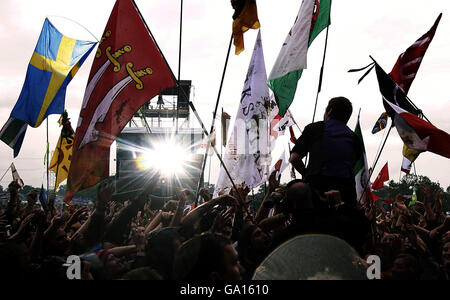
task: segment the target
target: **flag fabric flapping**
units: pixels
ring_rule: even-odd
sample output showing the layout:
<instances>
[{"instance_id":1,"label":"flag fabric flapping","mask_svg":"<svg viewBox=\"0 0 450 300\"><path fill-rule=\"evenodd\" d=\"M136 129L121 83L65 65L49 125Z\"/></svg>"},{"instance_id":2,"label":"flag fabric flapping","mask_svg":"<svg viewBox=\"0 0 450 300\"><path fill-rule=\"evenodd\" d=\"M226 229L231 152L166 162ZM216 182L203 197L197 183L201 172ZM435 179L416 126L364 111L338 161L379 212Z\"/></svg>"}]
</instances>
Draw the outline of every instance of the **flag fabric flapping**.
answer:
<instances>
[{"instance_id":1,"label":"flag fabric flapping","mask_svg":"<svg viewBox=\"0 0 450 300\"><path fill-rule=\"evenodd\" d=\"M13 180L15 181L22 187L24 186L24 182L23 181L19 175L16 168L15 167L14 163L11 163L11 166L10 166L12 173Z\"/></svg>"},{"instance_id":2,"label":"flag fabric flapping","mask_svg":"<svg viewBox=\"0 0 450 300\"><path fill-rule=\"evenodd\" d=\"M383 102L387 113L392 119L397 130L405 145L411 149L421 151L428 151L450 158L450 135L434 126L430 123L421 119L417 116L420 112L410 104L406 95L403 91L384 71L378 64L375 65L380 91L383 98ZM408 106L409 110L404 108Z\"/></svg>"},{"instance_id":3,"label":"flag fabric flapping","mask_svg":"<svg viewBox=\"0 0 450 300\"><path fill-rule=\"evenodd\" d=\"M380 116L373 128L372 130L372 134L374 134L382 130L386 127L387 123L388 114L385 112L383 112Z\"/></svg>"},{"instance_id":4,"label":"flag fabric flapping","mask_svg":"<svg viewBox=\"0 0 450 300\"><path fill-rule=\"evenodd\" d=\"M252 57L250 63L233 129L223 159L224 163L232 178L235 184L244 184L245 187L253 188L264 182L268 175L268 168L270 164L270 153L268 137L268 118L266 105L269 100L269 91L266 84L267 78L261 40L261 33L259 31L255 44ZM221 167L219 177L215 188L214 195L218 195L220 191L228 192L231 188L232 184L223 167Z\"/></svg>"},{"instance_id":5,"label":"flag fabric flapping","mask_svg":"<svg viewBox=\"0 0 450 300\"><path fill-rule=\"evenodd\" d=\"M381 170L375 181L373 182L372 186L372 190L378 190L384 187L384 182L388 181L389 179L388 163L386 161L386 163Z\"/></svg>"},{"instance_id":6,"label":"flag fabric flapping","mask_svg":"<svg viewBox=\"0 0 450 300\"><path fill-rule=\"evenodd\" d=\"M279 110L275 99L272 93L270 99L269 107L270 111L269 116L269 126L270 148L272 152L275 148L277 137L284 135L287 128L289 128L295 124L295 122L289 110L285 114L282 118L279 114Z\"/></svg>"},{"instance_id":7,"label":"flag fabric flapping","mask_svg":"<svg viewBox=\"0 0 450 300\"><path fill-rule=\"evenodd\" d=\"M411 197L411 201L409 202L408 207L410 207L416 204L417 200L417 195L415 187L413 190L413 193Z\"/></svg>"},{"instance_id":8,"label":"flag fabric flapping","mask_svg":"<svg viewBox=\"0 0 450 300\"><path fill-rule=\"evenodd\" d=\"M370 188L367 188L366 193L366 201L368 201L368 203L373 204L373 203L378 201L381 199L375 194L374 194Z\"/></svg>"},{"instance_id":9,"label":"flag fabric flapping","mask_svg":"<svg viewBox=\"0 0 450 300\"><path fill-rule=\"evenodd\" d=\"M380 201L380 200L387 204L391 204L394 200L394 198L386 198L386 199L378 197L378 196L369 189L368 189L367 193L368 191L370 201L375 202Z\"/></svg>"},{"instance_id":10,"label":"flag fabric flapping","mask_svg":"<svg viewBox=\"0 0 450 300\"><path fill-rule=\"evenodd\" d=\"M44 161L43 159L44 163L42 164L46 165L47 163L48 158L47 157L49 153L49 143L47 140L46 145L46 150L44 156Z\"/></svg>"},{"instance_id":11,"label":"flag fabric flapping","mask_svg":"<svg viewBox=\"0 0 450 300\"><path fill-rule=\"evenodd\" d=\"M284 149L283 151L279 158L272 167L269 173L270 174L271 174L275 171L277 171L276 176L276 178L283 173L283 172L289 165L289 159L286 154L286 152Z\"/></svg>"},{"instance_id":12,"label":"flag fabric flapping","mask_svg":"<svg viewBox=\"0 0 450 300\"><path fill-rule=\"evenodd\" d=\"M393 203L394 199L395 198L388 198L387 199L383 199L381 200L387 204L389 204Z\"/></svg>"},{"instance_id":13,"label":"flag fabric flapping","mask_svg":"<svg viewBox=\"0 0 450 300\"><path fill-rule=\"evenodd\" d=\"M401 171L407 174L409 174L411 170L412 166L412 163L416 160L420 153L424 152L422 151L416 150L408 148L406 145L403 145L403 149L402 153L403 157L401 169Z\"/></svg>"},{"instance_id":14,"label":"flag fabric flapping","mask_svg":"<svg viewBox=\"0 0 450 300\"><path fill-rule=\"evenodd\" d=\"M71 166L69 170L66 195L64 201L68 203L78 190L93 186L109 176L109 169L110 147L117 136L140 107L162 91L176 85L176 80L154 41L134 1L130 0L117 0L115 4L107 24L93 63L85 92L75 136Z\"/></svg>"},{"instance_id":15,"label":"flag fabric flapping","mask_svg":"<svg viewBox=\"0 0 450 300\"><path fill-rule=\"evenodd\" d=\"M425 54L434 36L442 15L441 13L429 31L422 36L403 53L399 57L397 61L389 75L396 84L407 94L419 68ZM417 158L421 152L411 149L409 149L404 145L403 154L403 158L401 170L406 173L409 174L412 164Z\"/></svg>"},{"instance_id":16,"label":"flag fabric flapping","mask_svg":"<svg viewBox=\"0 0 450 300\"><path fill-rule=\"evenodd\" d=\"M62 35L52 24L48 19L46 19L37 44L28 67L25 82L18 100L11 113L11 117L21 120L33 127L38 127L47 116L51 114L61 114L64 109L66 88L96 44L96 42L84 41L73 39Z\"/></svg>"},{"instance_id":17,"label":"flag fabric flapping","mask_svg":"<svg viewBox=\"0 0 450 300\"><path fill-rule=\"evenodd\" d=\"M307 65L307 51L312 42L319 33L330 24L330 16L331 0L303 0L302 4L294 24L292 28L289 32L284 42L274 65L268 79L268 85L274 93L279 109L280 117L284 115L291 104L295 95L298 81Z\"/></svg>"},{"instance_id":18,"label":"flag fabric flapping","mask_svg":"<svg viewBox=\"0 0 450 300\"><path fill-rule=\"evenodd\" d=\"M47 199L45 191L43 184L42 183L39 195L39 200L44 211L48 210L47 209Z\"/></svg>"},{"instance_id":19,"label":"flag fabric flapping","mask_svg":"<svg viewBox=\"0 0 450 300\"><path fill-rule=\"evenodd\" d=\"M382 68L375 62L375 68L379 86L380 91L384 99L388 101L417 116L421 112L411 104L406 95L401 89ZM388 110L389 106L383 101L386 112L390 115Z\"/></svg>"},{"instance_id":20,"label":"flag fabric flapping","mask_svg":"<svg viewBox=\"0 0 450 300\"><path fill-rule=\"evenodd\" d=\"M0 139L13 149L13 153L14 159L19 154L26 132L28 125L23 121L10 117L3 127L0 133Z\"/></svg>"},{"instance_id":21,"label":"flag fabric flapping","mask_svg":"<svg viewBox=\"0 0 450 300\"><path fill-rule=\"evenodd\" d=\"M49 167L49 171L54 172L56 176L55 185L55 190L58 188L59 184L67 178L69 171L72 157L72 153L74 136L74 131L71 125L70 120L68 117L67 112L64 112L62 116L61 123L60 125L63 126L57 145L52 157Z\"/></svg>"},{"instance_id":22,"label":"flag fabric flapping","mask_svg":"<svg viewBox=\"0 0 450 300\"><path fill-rule=\"evenodd\" d=\"M4 126L0 135L0 139L14 149L14 157L18 156L25 134L27 124L33 127L38 127L47 116L51 114L60 114L64 111L66 88L97 43L95 42L78 40L67 37L60 33L47 18L46 18L38 41L27 69L25 81L19 97L11 113L10 118Z\"/></svg>"},{"instance_id":23,"label":"flag fabric flapping","mask_svg":"<svg viewBox=\"0 0 450 300\"><path fill-rule=\"evenodd\" d=\"M226 147L227 141L227 137L228 131L229 121L231 117L229 114L223 111L222 110L221 119L221 124L222 134L221 132L222 140L222 146L225 147Z\"/></svg>"},{"instance_id":24,"label":"flag fabric flapping","mask_svg":"<svg viewBox=\"0 0 450 300\"><path fill-rule=\"evenodd\" d=\"M442 14L440 14L433 25L429 31L422 36L414 43L403 53L399 56L397 61L389 75L396 84L402 89L405 94L407 94L419 68L424 56L426 51L432 40L435 34L436 30L441 18Z\"/></svg>"},{"instance_id":25,"label":"flag fabric flapping","mask_svg":"<svg viewBox=\"0 0 450 300\"><path fill-rule=\"evenodd\" d=\"M408 112L385 99L384 101L386 105L390 107L387 111L394 123L399 135L407 147L414 150L425 151L429 151L445 157L450 158L450 135L444 131L439 129L430 123Z\"/></svg>"},{"instance_id":26,"label":"flag fabric flapping","mask_svg":"<svg viewBox=\"0 0 450 300\"><path fill-rule=\"evenodd\" d=\"M369 201L371 195L367 191L367 189L370 193L369 177L368 176L369 174L367 160L364 143L363 137L360 125L359 114L357 122L354 132L360 143L362 151L361 154L354 167L355 180L357 196L358 201L363 205Z\"/></svg>"},{"instance_id":27,"label":"flag fabric flapping","mask_svg":"<svg viewBox=\"0 0 450 300\"><path fill-rule=\"evenodd\" d=\"M216 132L215 128L213 128L213 132L209 135L210 145L208 153L208 156L212 156L214 153L214 148L216 145ZM208 141L208 137L205 137L206 141L205 145L206 144L207 146Z\"/></svg>"},{"instance_id":28,"label":"flag fabric flapping","mask_svg":"<svg viewBox=\"0 0 450 300\"><path fill-rule=\"evenodd\" d=\"M233 33L233 40L235 47L235 54L237 55L241 53L244 49L244 41L243 34L250 29L256 29L260 28L260 24L258 18L256 0L231 0L231 5L235 11L232 17L233 19L232 29Z\"/></svg>"},{"instance_id":29,"label":"flag fabric flapping","mask_svg":"<svg viewBox=\"0 0 450 300\"><path fill-rule=\"evenodd\" d=\"M390 79L397 85L397 89L399 88L403 91L405 95L407 94L420 66L424 56L434 36L442 15L440 14L433 25L430 30L413 43L408 49L399 56L393 68L389 74ZM416 109L409 104L403 101L395 104L412 113L418 115ZM380 74L378 76L379 68L378 64L377 74L380 81ZM386 77L383 73L381 77ZM378 120L377 123L374 128L378 125Z\"/></svg>"},{"instance_id":30,"label":"flag fabric flapping","mask_svg":"<svg viewBox=\"0 0 450 300\"><path fill-rule=\"evenodd\" d=\"M289 127L290 137L290 141L294 144L296 143L297 139L295 136L294 129L293 131L293 126L291 126Z\"/></svg>"}]
</instances>

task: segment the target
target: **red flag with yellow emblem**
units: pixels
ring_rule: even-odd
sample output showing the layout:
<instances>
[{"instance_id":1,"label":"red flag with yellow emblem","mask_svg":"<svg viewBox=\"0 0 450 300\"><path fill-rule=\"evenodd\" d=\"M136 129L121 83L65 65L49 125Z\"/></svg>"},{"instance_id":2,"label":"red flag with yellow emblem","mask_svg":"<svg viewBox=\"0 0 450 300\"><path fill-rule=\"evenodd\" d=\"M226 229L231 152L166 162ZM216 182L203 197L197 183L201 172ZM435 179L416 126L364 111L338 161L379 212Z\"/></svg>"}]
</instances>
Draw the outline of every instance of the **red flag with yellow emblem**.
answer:
<instances>
[{"instance_id":1,"label":"red flag with yellow emblem","mask_svg":"<svg viewBox=\"0 0 450 300\"><path fill-rule=\"evenodd\" d=\"M176 80L151 35L134 1L130 0L117 0L112 11L101 40L91 69L76 130L71 167L69 171L65 202L69 202L77 191L94 185L109 176L110 146L117 136L140 107L161 92L168 88L176 85Z\"/></svg>"}]
</instances>

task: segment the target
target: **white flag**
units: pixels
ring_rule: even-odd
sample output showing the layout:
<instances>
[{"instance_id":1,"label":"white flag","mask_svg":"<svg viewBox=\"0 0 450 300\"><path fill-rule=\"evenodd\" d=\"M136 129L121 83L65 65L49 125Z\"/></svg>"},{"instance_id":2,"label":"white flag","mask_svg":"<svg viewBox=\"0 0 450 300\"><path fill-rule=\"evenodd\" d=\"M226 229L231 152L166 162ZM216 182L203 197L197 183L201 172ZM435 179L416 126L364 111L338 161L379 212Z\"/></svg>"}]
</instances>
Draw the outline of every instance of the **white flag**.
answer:
<instances>
[{"instance_id":1,"label":"white flag","mask_svg":"<svg viewBox=\"0 0 450 300\"><path fill-rule=\"evenodd\" d=\"M24 186L24 182L23 181L20 177L13 163L11 163L12 176L14 181L15 181L22 187Z\"/></svg>"},{"instance_id":2,"label":"white flag","mask_svg":"<svg viewBox=\"0 0 450 300\"><path fill-rule=\"evenodd\" d=\"M311 25L311 18L313 12L315 1L309 0L303 0L294 25L287 36L269 76L269 80L273 80L282 77L291 72L301 69L306 69L307 65L307 54Z\"/></svg>"},{"instance_id":3,"label":"white flag","mask_svg":"<svg viewBox=\"0 0 450 300\"><path fill-rule=\"evenodd\" d=\"M269 92L266 84L267 78L260 33L259 31L253 52L235 121L234 128L229 140L223 159L224 163L232 178L235 184L242 184L245 182L244 186L253 188L265 181L268 176L268 170L270 163L270 156L268 120L266 105L269 101ZM228 192L231 189L232 185L224 169L221 168L218 181L215 187L214 196L217 196L220 191Z\"/></svg>"},{"instance_id":4,"label":"white flag","mask_svg":"<svg viewBox=\"0 0 450 300\"><path fill-rule=\"evenodd\" d=\"M272 152L275 146L275 143L278 137L284 135L286 129L296 124L289 110L285 113L284 117L280 117L278 106L274 97L272 93L270 99L270 104L269 125L270 130L269 134L270 138L270 148Z\"/></svg>"},{"instance_id":5,"label":"white flag","mask_svg":"<svg viewBox=\"0 0 450 300\"><path fill-rule=\"evenodd\" d=\"M286 152L287 151L283 150L282 154L272 167L270 171L270 174L272 174L272 172L276 170L277 171L276 178L283 173L283 172L289 165L289 160L287 156L286 157Z\"/></svg>"}]
</instances>

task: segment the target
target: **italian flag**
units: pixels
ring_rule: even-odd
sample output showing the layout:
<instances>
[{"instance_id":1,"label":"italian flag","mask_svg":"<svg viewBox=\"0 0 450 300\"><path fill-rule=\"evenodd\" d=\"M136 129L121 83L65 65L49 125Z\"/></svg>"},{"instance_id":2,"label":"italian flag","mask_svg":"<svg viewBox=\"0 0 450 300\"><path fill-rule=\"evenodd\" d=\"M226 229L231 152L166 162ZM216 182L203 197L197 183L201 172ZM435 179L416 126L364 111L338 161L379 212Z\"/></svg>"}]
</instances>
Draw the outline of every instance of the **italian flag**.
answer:
<instances>
[{"instance_id":1,"label":"italian flag","mask_svg":"<svg viewBox=\"0 0 450 300\"><path fill-rule=\"evenodd\" d=\"M308 48L317 35L330 24L330 14L331 0L303 0L302 4L293 27L286 38L271 72L268 79L268 85L274 94L279 108L280 117L284 115L291 104L295 95L298 81L302 74L303 69L306 69Z\"/></svg>"},{"instance_id":2,"label":"italian flag","mask_svg":"<svg viewBox=\"0 0 450 300\"><path fill-rule=\"evenodd\" d=\"M355 130L355 134L358 138L361 144L362 154L359 158L354 167L355 180L357 196L357 200L362 204L364 204L366 198L372 193L366 193L366 197L363 198L364 190L366 185L370 192L370 185L368 185L369 180L368 173L368 167L366 154L365 149L362 132L360 126L359 117L358 115L358 119Z\"/></svg>"}]
</instances>

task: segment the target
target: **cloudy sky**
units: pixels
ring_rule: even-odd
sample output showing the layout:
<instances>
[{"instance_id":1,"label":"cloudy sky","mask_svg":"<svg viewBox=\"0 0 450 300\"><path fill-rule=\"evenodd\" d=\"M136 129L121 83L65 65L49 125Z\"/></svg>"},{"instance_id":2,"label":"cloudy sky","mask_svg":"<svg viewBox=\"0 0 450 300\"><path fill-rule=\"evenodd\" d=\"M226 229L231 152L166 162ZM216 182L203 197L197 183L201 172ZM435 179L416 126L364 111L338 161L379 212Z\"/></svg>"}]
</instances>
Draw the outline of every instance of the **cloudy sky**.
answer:
<instances>
[{"instance_id":1,"label":"cloudy sky","mask_svg":"<svg viewBox=\"0 0 450 300\"><path fill-rule=\"evenodd\" d=\"M322 89L319 98L316 120L321 120L328 100L335 96L347 96L353 103L354 113L348 124L350 128L354 128L358 111L361 107L361 120L369 166L372 164L383 134L371 135L371 128L383 109L374 71L359 86L357 82L361 74L347 73L348 69L362 67L369 64L371 54L386 71L390 71L399 55L431 27L440 12L444 15L408 94L411 100L422 110L435 126L450 133L450 98L445 91L450 81L450 58L447 53L450 46L450 2L446 0L381 0L377 1L362 0L358 1L333 1L328 45ZM87 32L58 17L70 18L83 25L99 40L102 34L115 0L88 1L50 0L3 0L0 12L0 37L2 52L0 74L0 127L5 123L20 93L28 64L34 49L46 16L62 27L62 32L74 38L94 39ZM231 30L233 10L228 0L184 0L181 78L192 80L194 88L193 100L207 128L209 128L221 77ZM301 4L301 0L257 0L267 74L269 74L283 42L296 17ZM138 6L175 74L178 72L178 48L180 0L135 0ZM44 124L38 128L29 128L21 152L17 158L13 159L12 150L4 143L0 142L0 177L13 161L25 183L34 186L46 185L43 159L45 152L46 128ZM308 70L303 72L291 110L301 128L311 122L326 34L321 33L308 50ZM257 32L252 30L245 34L245 51L238 56L231 54L225 79L219 108L224 107L234 120ZM425 175L438 182L445 188L450 185L450 160L430 153L423 153L416 162L417 174ZM66 105L72 124L76 124L93 56L92 54L82 67L67 89ZM376 175L387 160L391 179L398 181L400 174L402 143L396 131L393 129L375 170ZM50 149L54 149L60 132L56 124L59 116L53 115L49 117L49 133ZM218 161L212 160L211 183L216 181L218 173ZM273 156L278 157L288 140L281 140ZM0 183L5 187L12 178L9 171ZM111 162L115 155L115 144L111 152ZM110 173L115 173L115 165L112 161ZM282 180L290 179L286 171Z\"/></svg>"}]
</instances>

